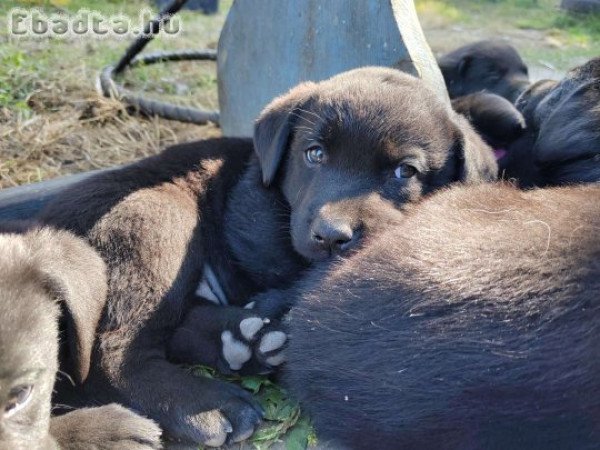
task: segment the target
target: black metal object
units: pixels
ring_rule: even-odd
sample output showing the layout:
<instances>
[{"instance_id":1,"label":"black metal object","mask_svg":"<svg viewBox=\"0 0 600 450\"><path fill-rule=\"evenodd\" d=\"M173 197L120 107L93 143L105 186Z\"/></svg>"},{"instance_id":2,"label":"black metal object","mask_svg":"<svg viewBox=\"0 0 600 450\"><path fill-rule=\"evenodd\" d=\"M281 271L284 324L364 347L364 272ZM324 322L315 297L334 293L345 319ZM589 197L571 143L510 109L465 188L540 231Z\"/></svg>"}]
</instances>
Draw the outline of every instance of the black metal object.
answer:
<instances>
[{"instance_id":1,"label":"black metal object","mask_svg":"<svg viewBox=\"0 0 600 450\"><path fill-rule=\"evenodd\" d=\"M137 112L151 116L156 116L188 123L203 124L210 122L219 124L219 112L214 110L207 110L182 106L157 100L150 99L126 89L118 84L114 79L128 68L161 62L174 61L206 60L215 61L218 55L215 50L188 50L172 52L159 52L146 55L138 56L148 43L159 33L161 28L186 4L188 0L173 0L151 21L145 25L143 32L130 46L116 65L105 67L101 72L99 78L100 89L105 96L117 98Z\"/></svg>"},{"instance_id":2,"label":"black metal object","mask_svg":"<svg viewBox=\"0 0 600 450\"><path fill-rule=\"evenodd\" d=\"M199 10L206 14L215 14L218 10L219 4L219 0L188 0L185 5L185 9L195 10L195 11ZM155 0L156 5L160 8L165 7L169 2L169 0Z\"/></svg>"}]
</instances>

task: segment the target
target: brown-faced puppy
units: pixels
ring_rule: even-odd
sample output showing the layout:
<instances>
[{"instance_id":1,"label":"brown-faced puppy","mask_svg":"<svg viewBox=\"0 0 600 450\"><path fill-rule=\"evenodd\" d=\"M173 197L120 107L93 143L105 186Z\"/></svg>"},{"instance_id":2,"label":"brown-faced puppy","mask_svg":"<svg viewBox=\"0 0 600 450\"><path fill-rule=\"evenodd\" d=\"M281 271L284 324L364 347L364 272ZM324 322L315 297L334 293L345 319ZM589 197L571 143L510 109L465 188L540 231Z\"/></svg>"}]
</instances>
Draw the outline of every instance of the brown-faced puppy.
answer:
<instances>
[{"instance_id":1,"label":"brown-faced puppy","mask_svg":"<svg viewBox=\"0 0 600 450\"><path fill-rule=\"evenodd\" d=\"M595 58L583 65L572 70L559 82L544 80L534 84L517 99L516 106L523 114L527 122L528 131L508 148L508 154L499 161L504 178L516 178L521 186L526 187L600 181L600 58Z\"/></svg>"},{"instance_id":2,"label":"brown-faced puppy","mask_svg":"<svg viewBox=\"0 0 600 450\"><path fill-rule=\"evenodd\" d=\"M78 410L51 419L51 397L59 365L59 339L62 375L80 383L86 378L90 364L90 356L96 329L105 302L106 286L105 267L100 257L84 242L66 232L35 228L23 233L22 226L1 226L0 243L0 426L0 449L13 450L51 450L128 449L147 450L160 448L160 429L151 421L141 417L116 404ZM59 317L62 325L59 335Z\"/></svg>"},{"instance_id":3,"label":"brown-faced puppy","mask_svg":"<svg viewBox=\"0 0 600 450\"><path fill-rule=\"evenodd\" d=\"M439 58L438 63L444 77L449 94L452 99L474 93L483 91L496 94L514 102L517 98L529 85L528 69L515 48L501 40L483 40L459 48Z\"/></svg>"},{"instance_id":4,"label":"brown-faced puppy","mask_svg":"<svg viewBox=\"0 0 600 450\"><path fill-rule=\"evenodd\" d=\"M435 194L404 215L398 223L356 254L327 270L322 266L305 277L289 317L289 343L284 374L285 384L312 416L321 444L333 439L344 448L385 450L390 449L597 449L600 438L600 185L521 191L503 184L473 187L457 187Z\"/></svg>"},{"instance_id":5,"label":"brown-faced puppy","mask_svg":"<svg viewBox=\"0 0 600 450\"><path fill-rule=\"evenodd\" d=\"M473 182L495 178L497 169L492 153L464 119L454 113L419 80L391 69L365 68L345 73L323 82L302 84L274 101L256 121L254 142L242 139L217 139L181 145L122 169L101 174L63 193L44 214L46 221L85 236L107 261L109 280L108 306L99 328L99 344L92 370L84 389L95 401L120 401L158 421L167 434L183 440L216 446L250 436L262 413L250 395L237 386L216 380L195 377L172 362L207 363L224 372L238 371L249 373L268 371L282 362L281 350L287 338L276 322L265 317L280 293L300 276L309 263L352 250L380 218L372 213L385 204L400 207L444 185L457 181ZM239 307L253 305L253 295L263 292L254 310Z\"/></svg>"}]
</instances>

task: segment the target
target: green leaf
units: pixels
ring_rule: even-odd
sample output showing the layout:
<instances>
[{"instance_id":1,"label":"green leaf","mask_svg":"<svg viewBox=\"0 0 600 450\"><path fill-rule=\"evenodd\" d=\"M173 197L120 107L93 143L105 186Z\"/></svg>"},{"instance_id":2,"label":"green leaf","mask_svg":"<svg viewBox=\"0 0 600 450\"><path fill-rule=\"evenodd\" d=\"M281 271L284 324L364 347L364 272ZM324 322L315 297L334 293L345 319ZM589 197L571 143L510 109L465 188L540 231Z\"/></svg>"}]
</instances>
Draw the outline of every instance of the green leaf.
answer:
<instances>
[{"instance_id":1,"label":"green leaf","mask_svg":"<svg viewBox=\"0 0 600 450\"><path fill-rule=\"evenodd\" d=\"M309 438L312 433L312 428L309 420L305 417L299 419L295 425L287 434L284 443L285 441L286 450L305 450L308 446Z\"/></svg>"},{"instance_id":2,"label":"green leaf","mask_svg":"<svg viewBox=\"0 0 600 450\"><path fill-rule=\"evenodd\" d=\"M259 377L253 376L251 377L246 377L242 378L241 383L242 387L250 391L255 394L257 394L262 386L269 382L263 377Z\"/></svg>"}]
</instances>

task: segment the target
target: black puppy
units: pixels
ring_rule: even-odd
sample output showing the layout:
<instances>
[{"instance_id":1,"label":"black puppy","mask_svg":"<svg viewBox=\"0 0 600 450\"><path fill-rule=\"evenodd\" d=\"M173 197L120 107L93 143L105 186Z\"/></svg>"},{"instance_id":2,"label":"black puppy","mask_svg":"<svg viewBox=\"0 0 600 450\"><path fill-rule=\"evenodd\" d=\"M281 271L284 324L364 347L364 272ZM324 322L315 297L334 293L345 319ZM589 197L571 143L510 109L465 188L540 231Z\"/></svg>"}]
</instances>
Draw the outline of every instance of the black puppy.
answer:
<instances>
[{"instance_id":1,"label":"black puppy","mask_svg":"<svg viewBox=\"0 0 600 450\"><path fill-rule=\"evenodd\" d=\"M597 449L600 442L600 226L600 185L522 191L506 186L456 187L433 196L402 216L399 224L329 271L320 268L306 278L289 318L290 338L284 376L287 385L312 416L321 442L332 440L344 448L367 449Z\"/></svg>"},{"instance_id":2,"label":"black puppy","mask_svg":"<svg viewBox=\"0 0 600 450\"><path fill-rule=\"evenodd\" d=\"M507 155L507 148L524 134L526 125L523 115L516 109L514 105L504 98L497 95L484 92L480 92L456 98L452 102L453 109L467 118L486 143L493 148L496 159L500 159Z\"/></svg>"},{"instance_id":3,"label":"black puppy","mask_svg":"<svg viewBox=\"0 0 600 450\"><path fill-rule=\"evenodd\" d=\"M600 58L595 58L585 64L570 71L564 79L559 82L544 80L534 84L518 98L516 105L518 110L524 115L527 125L528 131L508 148L508 154L498 162L504 177L517 179L522 187L554 185L583 182L600 182Z\"/></svg>"},{"instance_id":4,"label":"black puppy","mask_svg":"<svg viewBox=\"0 0 600 450\"><path fill-rule=\"evenodd\" d=\"M502 96L512 103L529 86L528 69L515 48L501 40L483 40L459 48L439 58L438 63L444 77L449 94L452 99L474 93L484 91Z\"/></svg>"},{"instance_id":5,"label":"black puppy","mask_svg":"<svg viewBox=\"0 0 600 450\"><path fill-rule=\"evenodd\" d=\"M286 338L273 320L269 323L259 302L254 310L239 307L253 304L252 294L270 289L266 304L301 274L308 263L350 250L372 229L375 212L385 203L399 207L451 182L488 180L496 177L496 165L491 151L463 118L459 117L417 79L391 69L363 67L323 82L302 84L271 103L257 120L254 140L218 139L181 145L127 167L99 175L65 192L44 214L47 221L87 237L107 261L109 278L108 306L100 326L94 364L84 389L96 401L120 401L157 420L168 434L183 440L218 446L226 440L238 441L250 435L262 414L252 398L239 387L216 380L194 377L171 362L208 363L223 371L266 371L282 362L280 352ZM167 342L175 329L175 333L168 355Z\"/></svg>"},{"instance_id":6,"label":"black puppy","mask_svg":"<svg viewBox=\"0 0 600 450\"><path fill-rule=\"evenodd\" d=\"M81 240L65 232L58 232L47 229L33 229L22 234L7 231L24 231L23 226L2 226L4 232L0 237L0 388L0 450L41 450L60 449L64 450L115 449L147 450L160 448L160 430L156 424L116 404L77 410L58 417L50 418L52 390L59 367L59 337L62 342L61 372L80 382L87 376L96 328L105 301L106 287L105 267L100 257ZM59 336L59 317L64 327Z\"/></svg>"}]
</instances>

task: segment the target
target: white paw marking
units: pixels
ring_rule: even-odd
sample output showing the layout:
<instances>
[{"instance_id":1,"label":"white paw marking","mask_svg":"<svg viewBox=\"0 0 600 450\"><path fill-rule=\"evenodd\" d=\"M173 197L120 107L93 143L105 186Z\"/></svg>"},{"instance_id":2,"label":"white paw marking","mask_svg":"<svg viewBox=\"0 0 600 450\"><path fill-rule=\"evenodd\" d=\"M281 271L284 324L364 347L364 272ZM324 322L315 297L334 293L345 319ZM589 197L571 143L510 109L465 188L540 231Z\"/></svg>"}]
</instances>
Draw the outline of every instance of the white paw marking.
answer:
<instances>
[{"instance_id":1,"label":"white paw marking","mask_svg":"<svg viewBox=\"0 0 600 450\"><path fill-rule=\"evenodd\" d=\"M260 352L265 353L275 350L281 347L286 342L287 338L286 334L281 331L274 331L266 334L262 339L259 348Z\"/></svg>"},{"instance_id":2,"label":"white paw marking","mask_svg":"<svg viewBox=\"0 0 600 450\"><path fill-rule=\"evenodd\" d=\"M232 370L240 370L243 364L251 358L252 354L250 348L241 342L235 339L230 331L224 331L221 335L223 346L223 355Z\"/></svg>"},{"instance_id":3,"label":"white paw marking","mask_svg":"<svg viewBox=\"0 0 600 450\"><path fill-rule=\"evenodd\" d=\"M221 304L219 300L215 295L210 288L206 279L203 279L199 284L195 292L195 296L201 297L214 303L218 305Z\"/></svg>"},{"instance_id":4,"label":"white paw marking","mask_svg":"<svg viewBox=\"0 0 600 450\"><path fill-rule=\"evenodd\" d=\"M247 318L241 321L239 325L240 330L242 334L246 340L250 341L254 338L256 334L264 325L263 320L257 317L250 317L252 318Z\"/></svg>"},{"instance_id":5,"label":"white paw marking","mask_svg":"<svg viewBox=\"0 0 600 450\"><path fill-rule=\"evenodd\" d=\"M271 365L272 366L277 366L285 362L285 356L282 352L278 354L270 357L266 359L267 364Z\"/></svg>"},{"instance_id":6,"label":"white paw marking","mask_svg":"<svg viewBox=\"0 0 600 450\"><path fill-rule=\"evenodd\" d=\"M253 309L255 307L255 303L257 302L254 301L249 303L244 306L244 309Z\"/></svg>"},{"instance_id":7,"label":"white paw marking","mask_svg":"<svg viewBox=\"0 0 600 450\"><path fill-rule=\"evenodd\" d=\"M202 426L205 430L207 434L204 445L211 447L221 447L225 442L229 433L233 432L233 428L230 422L217 410L212 410L204 413L201 415L208 415L208 417L204 417L204 421L197 416L188 416L185 421L194 426ZM210 423L209 427L206 426Z\"/></svg>"},{"instance_id":8,"label":"white paw marking","mask_svg":"<svg viewBox=\"0 0 600 450\"><path fill-rule=\"evenodd\" d=\"M218 305L227 305L228 301L220 284L218 279L208 264L205 264L202 278L195 292L196 296L201 297Z\"/></svg>"}]
</instances>

